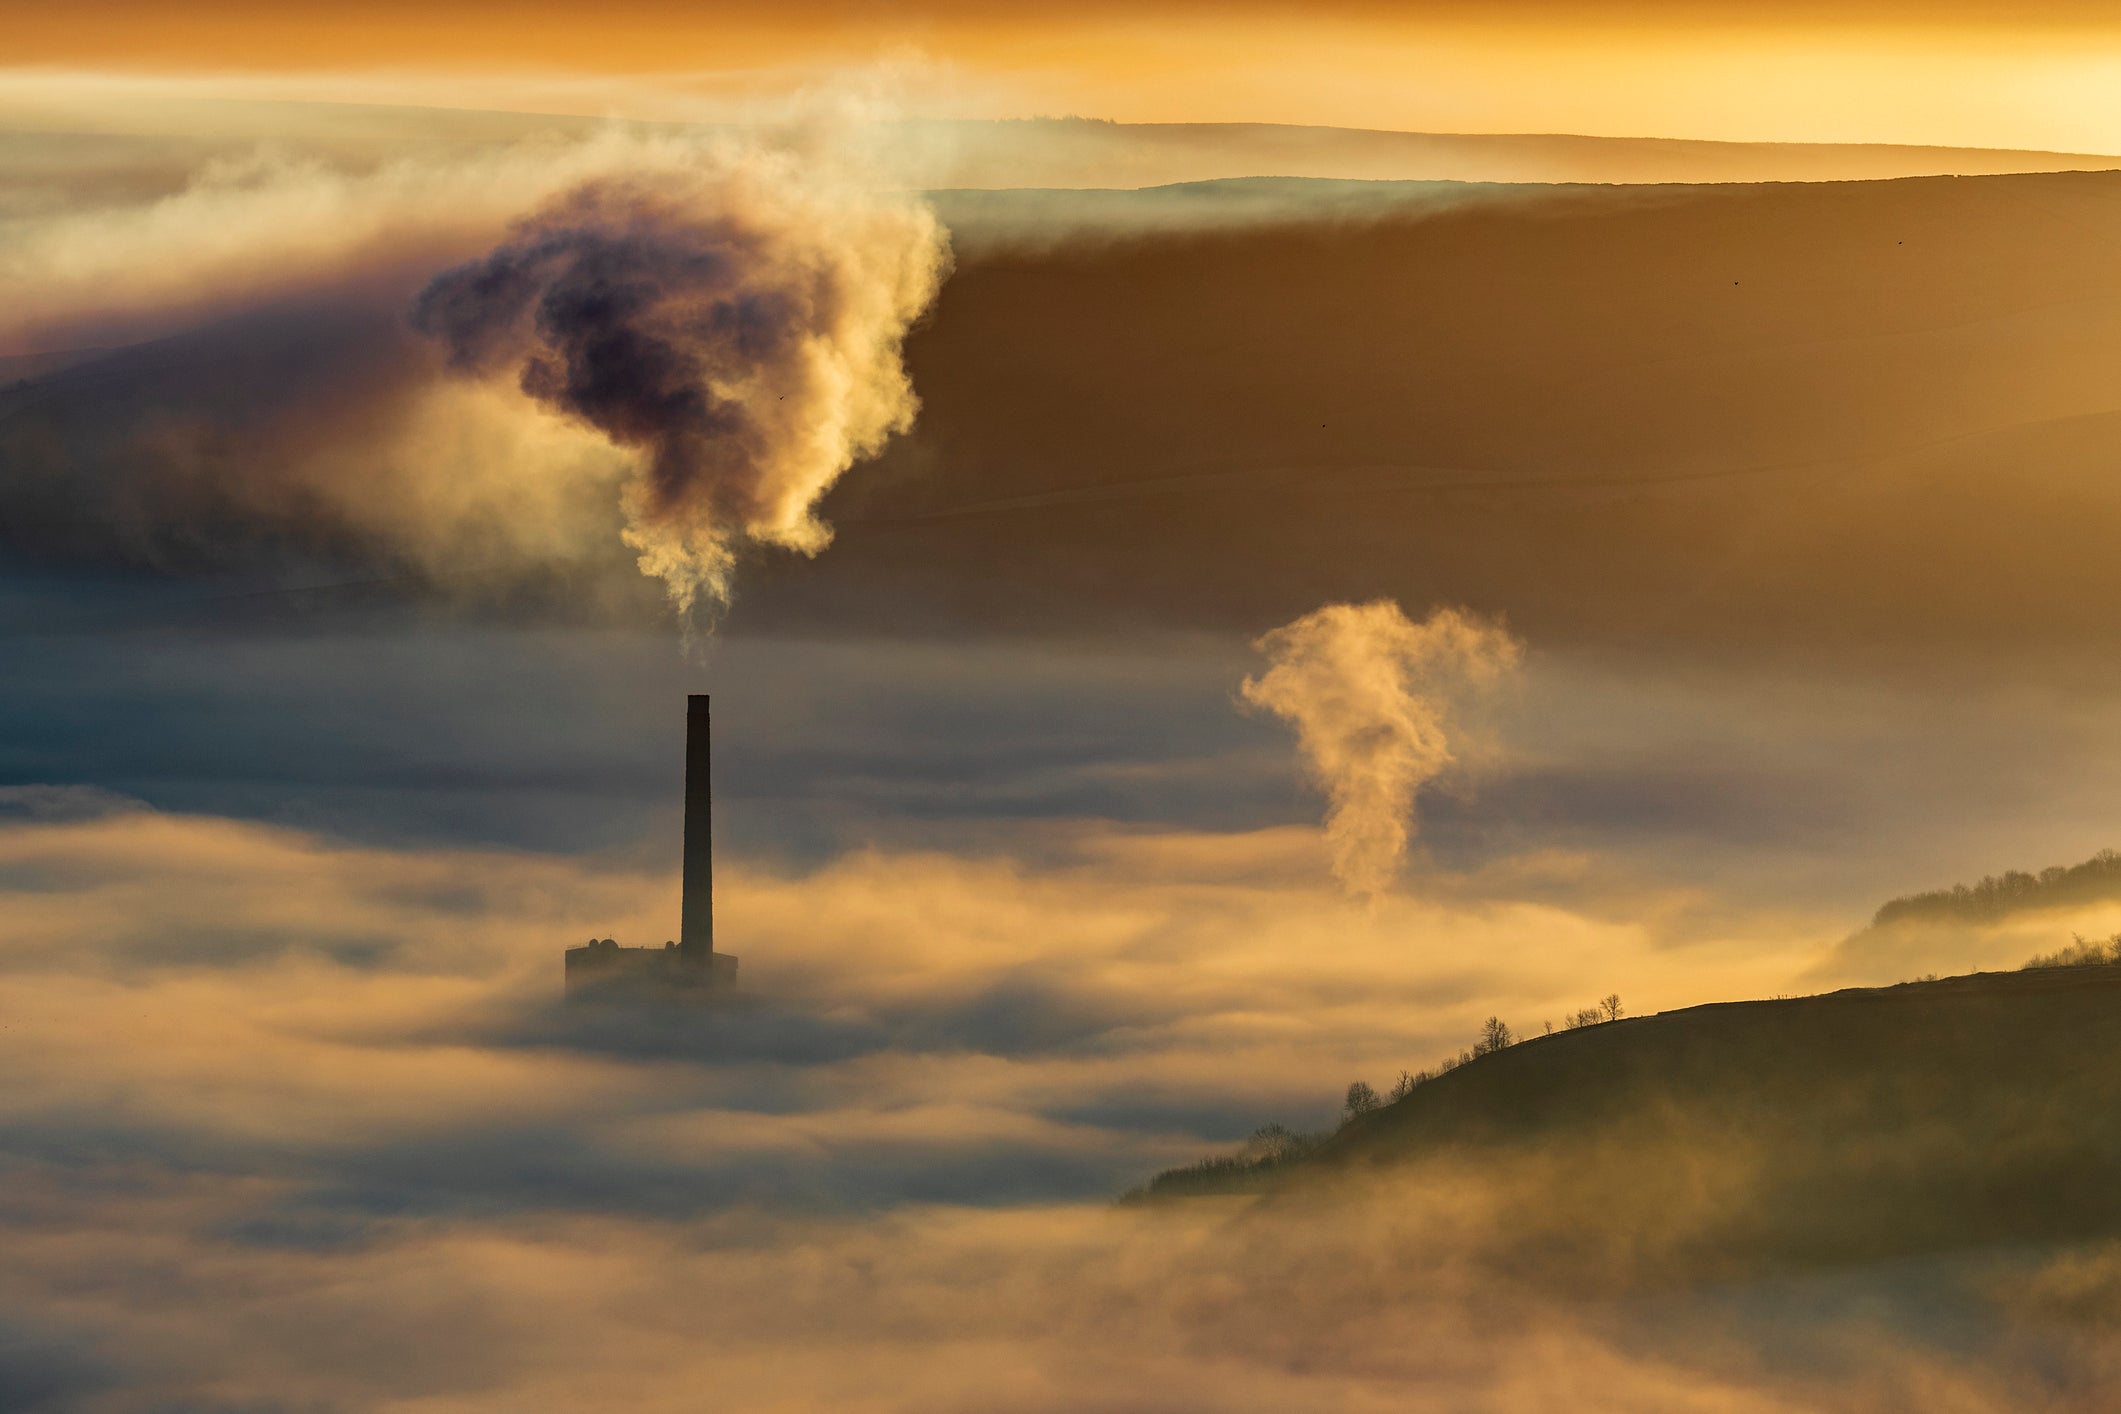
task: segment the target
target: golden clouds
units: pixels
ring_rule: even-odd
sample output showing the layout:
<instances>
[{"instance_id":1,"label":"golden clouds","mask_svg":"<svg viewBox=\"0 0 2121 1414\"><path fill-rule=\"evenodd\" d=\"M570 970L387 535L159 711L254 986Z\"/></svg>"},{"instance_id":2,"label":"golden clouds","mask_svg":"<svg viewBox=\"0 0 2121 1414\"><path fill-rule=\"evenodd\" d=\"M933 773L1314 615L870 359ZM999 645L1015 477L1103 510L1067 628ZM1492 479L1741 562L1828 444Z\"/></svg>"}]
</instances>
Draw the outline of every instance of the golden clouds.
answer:
<instances>
[{"instance_id":1,"label":"golden clouds","mask_svg":"<svg viewBox=\"0 0 2121 1414\"><path fill-rule=\"evenodd\" d=\"M724 931L751 960L758 1013L697 1034L576 1022L550 1010L562 946L590 933L653 941L676 915L674 880L535 856L339 847L288 831L205 818L118 812L90 820L0 828L0 989L21 1021L0 1035L0 1055L16 1075L8 1113L176 1127L231 1143L382 1143L465 1125L571 1125L659 1153L827 1155L861 1148L1019 1147L1126 1167L1187 1156L1186 1115L1219 1106L1323 1105L1346 1072L1414 1068L1455 1049L1483 1015L1501 1009L1526 1024L1616 985L1640 1008L1777 988L1812 955L1802 943L1735 961L1720 949L1677 958L1633 926L1499 897L1443 904L1402 897L1362 910L1340 901L1305 868L1284 879L1258 873L1261 839L1087 833L1072 861L1042 867L915 854L859 853L797 878L730 865L720 881ZM799 1069L800 1108L747 1102L743 1075L688 1071L698 1060ZM1169 1116L1145 1131L1105 1128L1090 1117L1128 1095Z\"/></svg>"},{"instance_id":2,"label":"golden clouds","mask_svg":"<svg viewBox=\"0 0 2121 1414\"><path fill-rule=\"evenodd\" d=\"M794 877L736 864L723 873L724 932L747 956L745 1004L709 1015L587 1014L556 1007L558 947L591 931L651 940L676 913L674 879L528 854L354 848L271 827L122 811L0 829L0 1127L8 1152L0 1315L55 1389L88 1410L187 1401L498 1411L537 1407L689 1408L703 1382L747 1409L1077 1409L1177 1389L1202 1410L1611 1408L1711 1411L1889 1407L1907 1388L2004 1411L2016 1356L1962 1369L1882 1337L1864 1351L1883 1404L1843 1399L1847 1331L1826 1374L1788 1357L1789 1325L1770 1323L1781 1357L1763 1374L1746 1314L1702 1313L1715 1338L1679 1337L1609 1301L1741 1204L1752 1167L1741 1143L1676 1157L1631 1129L1579 1150L1423 1168L1418 1178L1241 1219L1223 1204L1145 1213L1106 1208L1105 1196L1206 1146L1203 1130L1322 1118L1339 1083L1432 1061L1498 1010L1521 1023L1616 986L1636 1009L1784 989L1817 948L1670 949L1631 925L1495 896L1351 906L1315 882L1316 836L1168 837L1089 826L1045 865L873 851ZM2057 1388L2096 1387L2101 1357L2085 1350L2044 1366Z\"/></svg>"}]
</instances>

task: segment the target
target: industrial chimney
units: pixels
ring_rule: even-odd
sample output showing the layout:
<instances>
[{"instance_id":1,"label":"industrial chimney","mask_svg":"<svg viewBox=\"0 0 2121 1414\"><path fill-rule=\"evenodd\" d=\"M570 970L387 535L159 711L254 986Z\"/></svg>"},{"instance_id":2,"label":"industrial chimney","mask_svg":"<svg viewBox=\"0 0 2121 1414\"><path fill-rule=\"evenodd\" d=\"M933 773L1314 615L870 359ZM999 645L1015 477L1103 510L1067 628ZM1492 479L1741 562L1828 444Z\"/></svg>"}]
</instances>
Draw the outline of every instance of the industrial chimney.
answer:
<instances>
[{"instance_id":1,"label":"industrial chimney","mask_svg":"<svg viewBox=\"0 0 2121 1414\"><path fill-rule=\"evenodd\" d=\"M710 697L703 693L688 696L684 814L682 904L679 949L686 964L706 968L713 953L713 891Z\"/></svg>"},{"instance_id":2,"label":"industrial chimney","mask_svg":"<svg viewBox=\"0 0 2121 1414\"><path fill-rule=\"evenodd\" d=\"M738 959L714 950L711 757L709 696L702 694L687 697L682 896L679 940L659 947L624 947L607 938L565 951L565 988L570 998L640 1001L675 998L702 999L735 985Z\"/></svg>"}]
</instances>

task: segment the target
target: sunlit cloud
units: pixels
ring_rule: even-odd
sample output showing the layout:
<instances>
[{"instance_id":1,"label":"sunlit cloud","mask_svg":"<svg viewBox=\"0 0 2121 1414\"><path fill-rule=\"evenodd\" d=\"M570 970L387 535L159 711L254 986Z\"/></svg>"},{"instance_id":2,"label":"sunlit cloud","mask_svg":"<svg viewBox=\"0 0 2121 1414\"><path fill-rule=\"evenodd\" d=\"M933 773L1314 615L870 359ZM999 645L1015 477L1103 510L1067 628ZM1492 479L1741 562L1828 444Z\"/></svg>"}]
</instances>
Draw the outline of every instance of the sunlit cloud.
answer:
<instances>
[{"instance_id":1,"label":"sunlit cloud","mask_svg":"<svg viewBox=\"0 0 2121 1414\"><path fill-rule=\"evenodd\" d=\"M1608 1247L1569 1247L1575 1267L1544 1290L1501 1272L1558 1235L1545 1161L1471 1178L1450 1170L1292 1222L1230 1224L1227 1209L1142 1215L1104 1205L1121 1188L1271 1118L1318 1124L1344 1077L1433 1060L1497 1010L1535 1031L1538 1017L1618 986L1636 1008L1783 989L1827 943L1676 955L1637 928L1497 896L1350 906L1318 881L1316 834L1167 837L1086 825L1075 858L1038 865L877 851L794 876L740 866L727 871L724 932L743 943L749 992L732 1011L598 1016L558 1004L558 949L577 932L649 937L676 915L675 878L539 855L360 848L285 830L106 803L0 829L0 1057L12 1077L0 1119L12 1156L2 1312L36 1314L41 1379L191 1398L360 1402L418 1395L493 1410L617 1390L652 1408L701 1368L758 1399L811 1408L883 1379L889 1408L927 1408L1013 1390L1058 1409L1150 1380L1207 1391L1216 1409L1320 1400L1514 1408L1595 1367L1625 1407L1779 1408L1750 1365L1623 1339L1574 1293L1637 1280L1635 1263L1725 1219L1749 1172L1741 1150L1690 1171L1694 1200L1606 1212ZM1626 1134L1568 1170L1619 1181L1658 1152ZM563 1360L529 1335L561 1320L592 1339ZM1818 1407L1823 1384L1790 1370L1792 1407ZM1386 1339L1410 1319L1454 1346ZM1145 1331L1135 1310L1143 1291L1171 1297ZM359 1354L381 1341L402 1350L384 1366Z\"/></svg>"}]
</instances>

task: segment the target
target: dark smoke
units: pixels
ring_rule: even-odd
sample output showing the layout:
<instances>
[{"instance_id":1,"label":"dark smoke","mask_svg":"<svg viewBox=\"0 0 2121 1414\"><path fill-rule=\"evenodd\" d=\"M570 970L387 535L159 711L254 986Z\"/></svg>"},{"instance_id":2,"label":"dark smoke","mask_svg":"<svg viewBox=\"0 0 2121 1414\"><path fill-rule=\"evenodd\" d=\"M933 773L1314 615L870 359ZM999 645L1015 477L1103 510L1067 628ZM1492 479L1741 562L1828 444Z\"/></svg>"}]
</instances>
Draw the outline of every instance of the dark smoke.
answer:
<instances>
[{"instance_id":1,"label":"dark smoke","mask_svg":"<svg viewBox=\"0 0 2121 1414\"><path fill-rule=\"evenodd\" d=\"M742 473L763 449L766 435L738 399L716 393L753 364L786 362L808 310L836 298L822 281L806 289L746 290L744 273L762 263L759 236L726 219L685 225L641 194L593 188L575 193L547 218L560 228L532 234L434 279L414 306L415 327L446 342L453 367L478 374L519 363L522 391L548 407L578 416L620 444L648 452L647 485L655 511L703 500L718 520L749 520L761 512L756 482Z\"/></svg>"},{"instance_id":2,"label":"dark smoke","mask_svg":"<svg viewBox=\"0 0 2121 1414\"><path fill-rule=\"evenodd\" d=\"M442 342L455 369L479 377L514 375L522 393L640 455L639 476L628 492L629 541L684 607L701 591L724 594L732 541L743 537L815 553L830 537L811 509L838 474L910 424L916 405L898 354L906 328L932 298L944 264L940 232L925 207L827 198L742 172L686 186L613 178L583 184L519 226L512 240L432 280L413 305L413 325Z\"/></svg>"}]
</instances>

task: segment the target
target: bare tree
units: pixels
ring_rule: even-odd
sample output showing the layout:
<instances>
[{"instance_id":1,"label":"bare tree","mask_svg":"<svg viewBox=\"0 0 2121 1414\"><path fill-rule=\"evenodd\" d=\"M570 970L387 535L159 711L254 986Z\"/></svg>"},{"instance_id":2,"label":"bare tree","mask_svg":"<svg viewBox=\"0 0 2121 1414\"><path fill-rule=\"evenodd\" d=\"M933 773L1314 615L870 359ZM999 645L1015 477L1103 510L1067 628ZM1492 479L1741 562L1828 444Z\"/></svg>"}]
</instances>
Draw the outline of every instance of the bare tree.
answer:
<instances>
[{"instance_id":1,"label":"bare tree","mask_svg":"<svg viewBox=\"0 0 2121 1414\"><path fill-rule=\"evenodd\" d=\"M1390 1093L1390 1099L1395 1103L1411 1094L1419 1082L1417 1077L1402 1070Z\"/></svg>"},{"instance_id":2,"label":"bare tree","mask_svg":"<svg viewBox=\"0 0 2121 1414\"><path fill-rule=\"evenodd\" d=\"M1623 1015L1623 1009L1620 997L1617 993L1608 995L1600 1001L1599 1008L1603 1015L1603 1019L1609 1022L1617 1020Z\"/></svg>"},{"instance_id":3,"label":"bare tree","mask_svg":"<svg viewBox=\"0 0 2121 1414\"><path fill-rule=\"evenodd\" d=\"M2121 962L2121 934L2116 934L2104 942L2085 939L2081 934L2072 933L2072 945L2053 953L2035 956L2023 965L2026 969L2058 967L2079 967Z\"/></svg>"},{"instance_id":4,"label":"bare tree","mask_svg":"<svg viewBox=\"0 0 2121 1414\"><path fill-rule=\"evenodd\" d=\"M1345 1120L1350 1120L1379 1108L1382 1102L1377 1092L1366 1082L1359 1080L1348 1086L1344 1102Z\"/></svg>"},{"instance_id":5,"label":"bare tree","mask_svg":"<svg viewBox=\"0 0 2121 1414\"><path fill-rule=\"evenodd\" d=\"M1481 1035L1473 1048L1474 1055L1485 1055L1494 1053L1511 1045L1514 1039L1508 1026L1497 1017L1492 1016L1483 1023Z\"/></svg>"}]
</instances>

